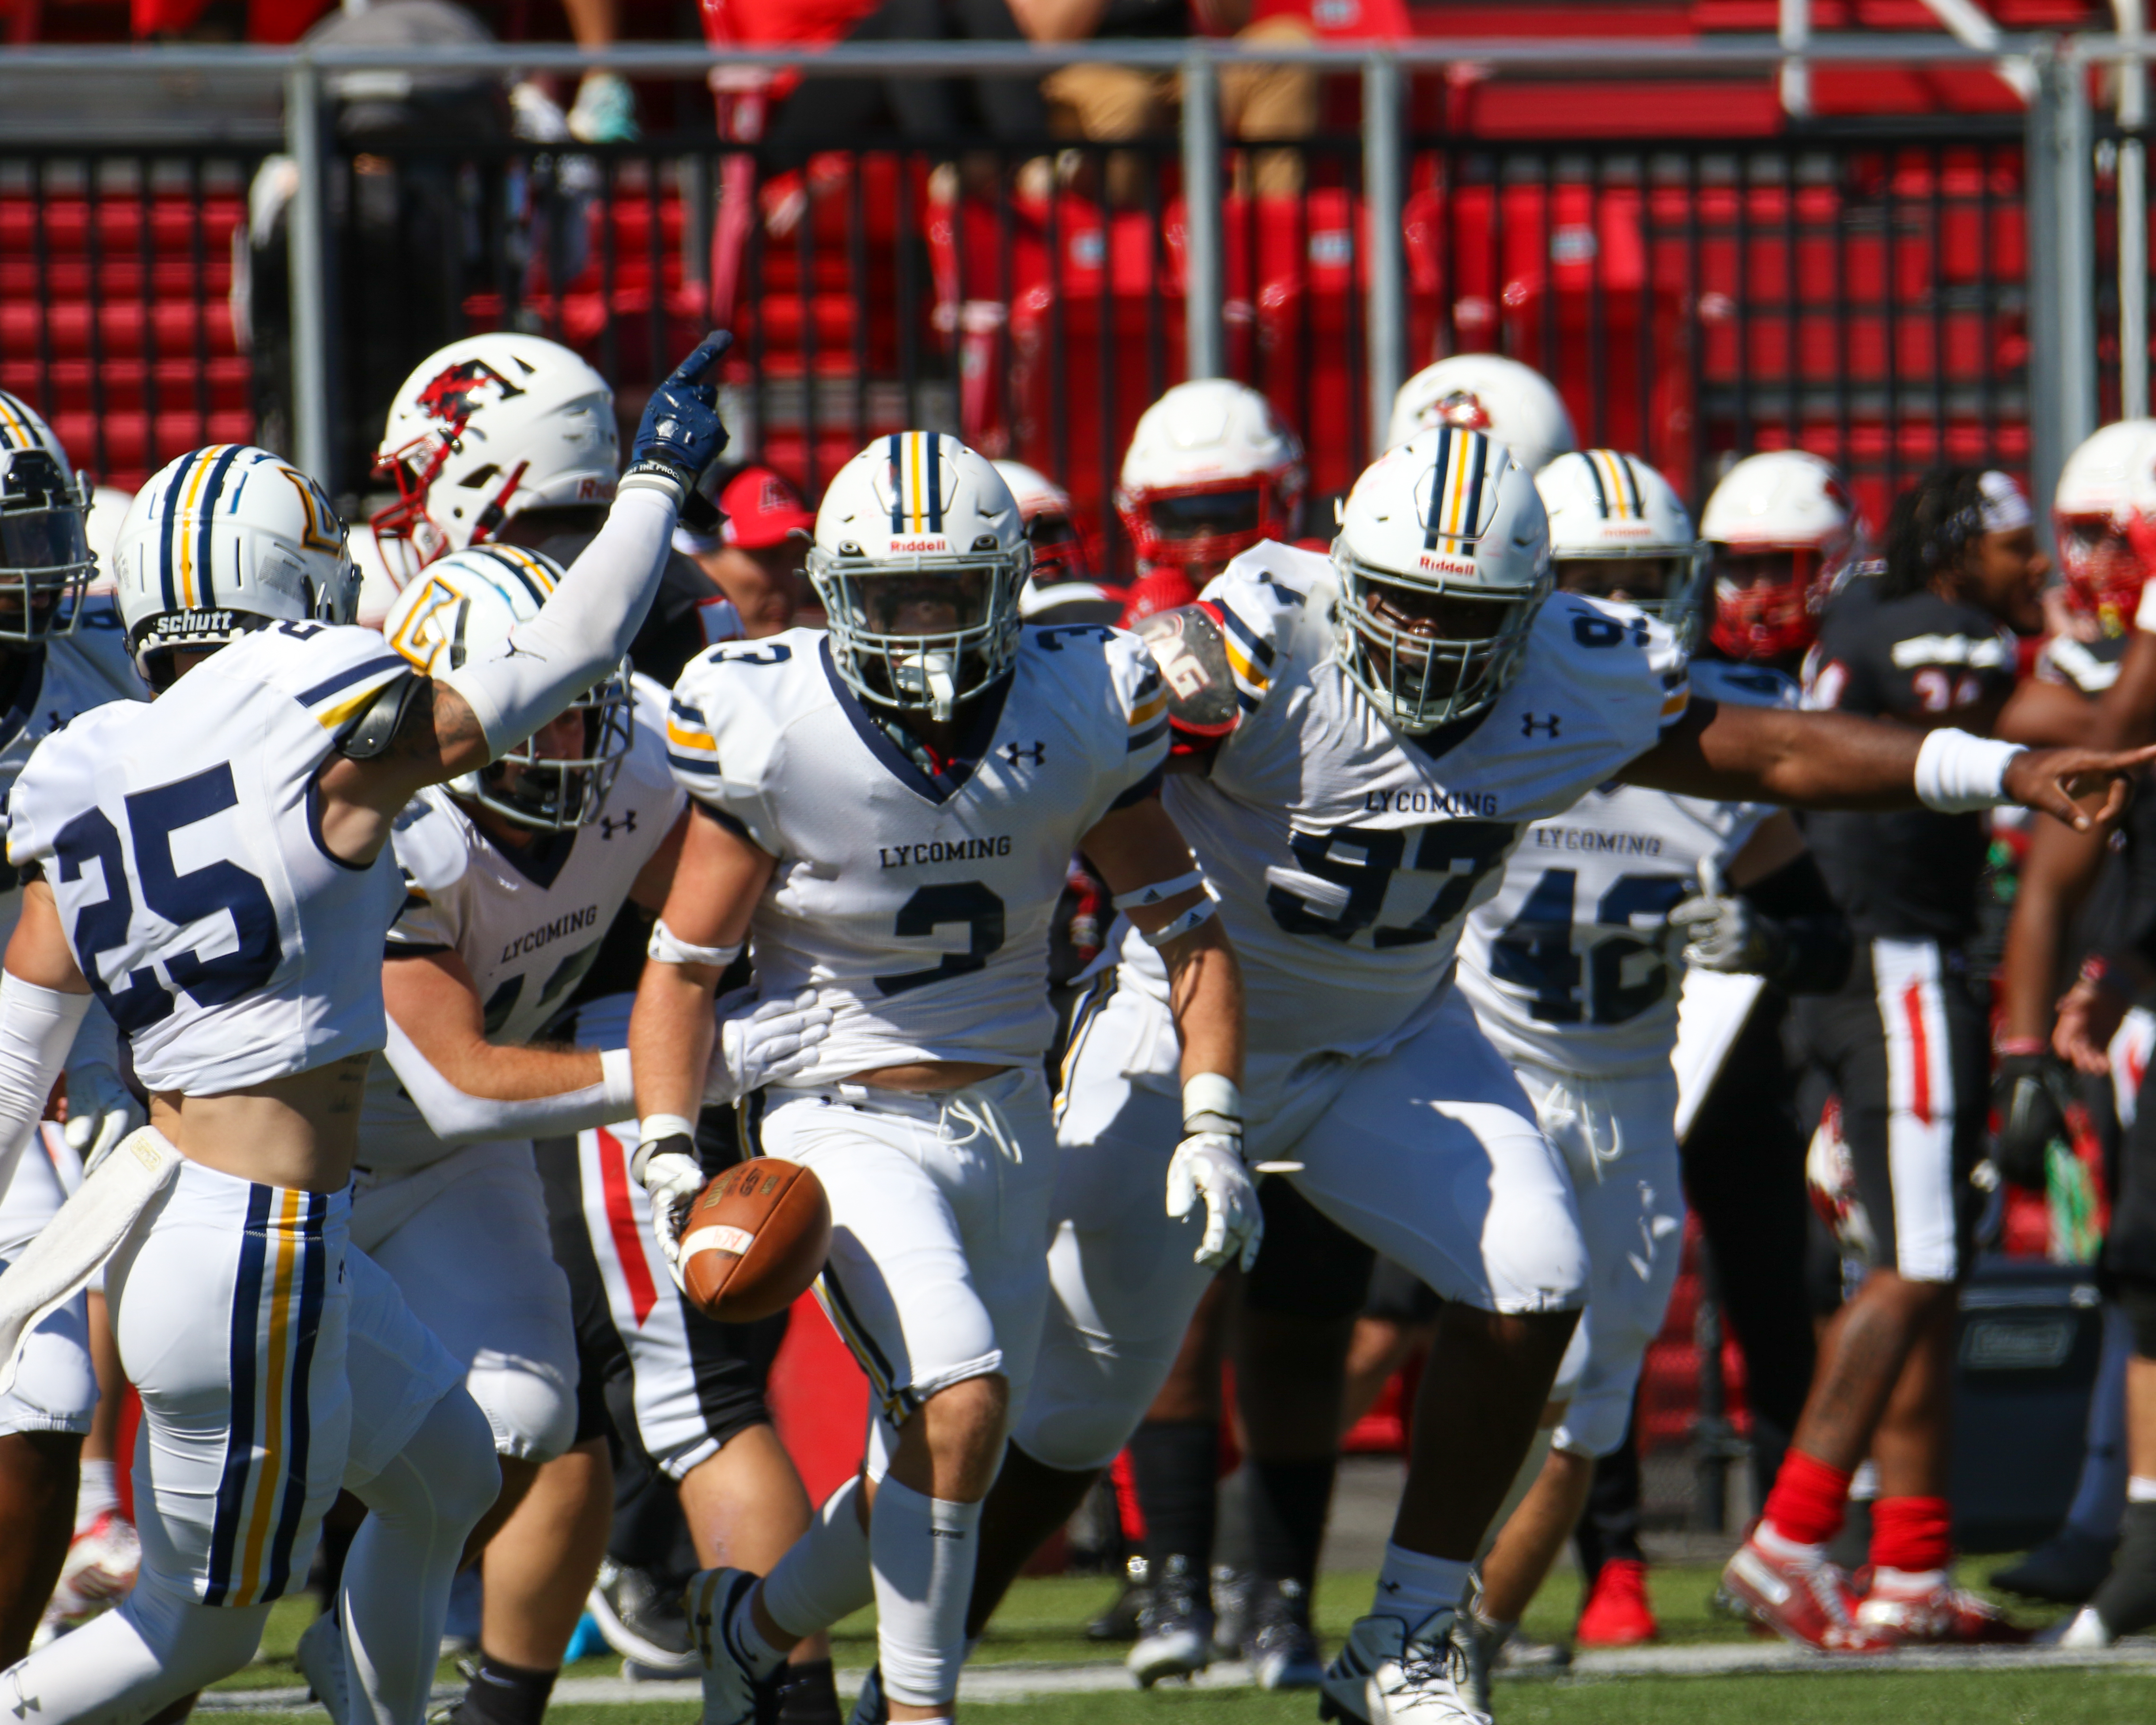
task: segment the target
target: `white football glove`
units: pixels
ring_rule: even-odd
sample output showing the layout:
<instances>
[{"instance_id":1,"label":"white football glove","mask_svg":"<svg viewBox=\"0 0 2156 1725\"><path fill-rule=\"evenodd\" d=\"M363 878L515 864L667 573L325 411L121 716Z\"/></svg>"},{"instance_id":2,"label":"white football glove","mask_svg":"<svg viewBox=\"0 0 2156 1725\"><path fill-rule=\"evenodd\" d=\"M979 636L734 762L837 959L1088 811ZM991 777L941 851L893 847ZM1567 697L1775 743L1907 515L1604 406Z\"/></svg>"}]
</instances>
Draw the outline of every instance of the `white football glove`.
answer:
<instances>
[{"instance_id":1,"label":"white football glove","mask_svg":"<svg viewBox=\"0 0 2156 1725\"><path fill-rule=\"evenodd\" d=\"M1779 924L1759 913L1742 897L1700 896L1683 900L1668 913L1669 927L1686 940L1683 956L1687 964L1708 971L1771 975L1779 969L1787 955L1787 940Z\"/></svg>"},{"instance_id":2,"label":"white football glove","mask_svg":"<svg viewBox=\"0 0 2156 1725\"><path fill-rule=\"evenodd\" d=\"M62 1131L64 1142L82 1158L85 1176L93 1171L120 1142L147 1123L146 1111L113 1067L102 1061L89 1061L67 1070L67 1117Z\"/></svg>"},{"instance_id":3,"label":"white football glove","mask_svg":"<svg viewBox=\"0 0 2156 1725\"><path fill-rule=\"evenodd\" d=\"M681 1231L690 1205L706 1183L701 1163L695 1152L693 1136L663 1128L685 1123L659 1116L652 1123L662 1129L663 1136L643 1140L632 1160L631 1171L650 1198L653 1231L678 1287L682 1286L679 1262Z\"/></svg>"},{"instance_id":4,"label":"white football glove","mask_svg":"<svg viewBox=\"0 0 2156 1725\"><path fill-rule=\"evenodd\" d=\"M767 1000L746 1014L733 1015L752 995L745 991L725 997L714 1006L718 1020L701 1099L706 1106L729 1106L768 1083L808 1069L816 1060L815 1047L829 1035L834 1014L819 1004L816 991L810 988L791 999Z\"/></svg>"},{"instance_id":5,"label":"white football glove","mask_svg":"<svg viewBox=\"0 0 2156 1725\"><path fill-rule=\"evenodd\" d=\"M1178 1146L1168 1165L1166 1185L1166 1213L1177 1220L1186 1217L1202 1197L1206 1212L1204 1233L1193 1259L1198 1266L1216 1270L1237 1259L1247 1271L1257 1256L1263 1234L1263 1218L1254 1183L1244 1163L1240 1137L1225 1132L1204 1132L1187 1136Z\"/></svg>"}]
</instances>

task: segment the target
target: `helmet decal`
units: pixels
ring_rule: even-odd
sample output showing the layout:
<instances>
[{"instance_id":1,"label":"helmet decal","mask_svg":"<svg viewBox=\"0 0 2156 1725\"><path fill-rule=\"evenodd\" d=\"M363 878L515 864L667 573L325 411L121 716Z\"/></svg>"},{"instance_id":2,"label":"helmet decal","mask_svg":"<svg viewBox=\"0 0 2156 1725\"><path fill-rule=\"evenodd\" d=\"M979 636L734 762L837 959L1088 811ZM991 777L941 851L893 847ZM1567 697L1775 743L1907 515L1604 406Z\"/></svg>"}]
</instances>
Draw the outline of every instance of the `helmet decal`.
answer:
<instances>
[{"instance_id":1,"label":"helmet decal","mask_svg":"<svg viewBox=\"0 0 2156 1725\"><path fill-rule=\"evenodd\" d=\"M451 365L436 374L418 392L417 404L420 409L443 424L454 428L451 434L460 432L475 409L487 400L507 400L524 394L525 391L483 360L471 359ZM490 398L481 393L490 388L493 393Z\"/></svg>"}]
</instances>

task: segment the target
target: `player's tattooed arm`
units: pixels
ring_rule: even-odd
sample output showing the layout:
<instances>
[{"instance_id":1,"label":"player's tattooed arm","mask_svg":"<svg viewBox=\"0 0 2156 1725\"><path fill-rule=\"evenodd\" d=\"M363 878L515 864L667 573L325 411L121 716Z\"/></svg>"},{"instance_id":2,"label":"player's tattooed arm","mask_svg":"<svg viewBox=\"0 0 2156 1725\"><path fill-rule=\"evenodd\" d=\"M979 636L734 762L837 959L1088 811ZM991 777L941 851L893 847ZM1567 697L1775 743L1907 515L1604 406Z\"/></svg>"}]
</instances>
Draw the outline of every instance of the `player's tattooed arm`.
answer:
<instances>
[{"instance_id":1,"label":"player's tattooed arm","mask_svg":"<svg viewBox=\"0 0 2156 1725\"><path fill-rule=\"evenodd\" d=\"M1177 885L1178 890L1152 903L1119 903L1118 906L1143 936L1156 936L1188 919L1209 896L1202 881L1178 885L1197 873L1197 864L1169 814L1158 798L1149 797L1106 814L1084 838L1081 849L1118 901L1142 895L1149 886ZM1214 915L1184 927L1158 947L1170 974L1170 1004L1183 1044L1182 1075L1215 1072L1240 1082L1244 1050L1243 984L1238 962L1219 917Z\"/></svg>"},{"instance_id":2,"label":"player's tattooed arm","mask_svg":"<svg viewBox=\"0 0 2156 1725\"><path fill-rule=\"evenodd\" d=\"M1801 712L1697 701L1657 744L1614 775L1624 783L1712 800L1764 801L1800 809L1883 811L1918 807L1917 761L1928 734L1909 726L1836 712ZM2113 820L2126 805L2128 773L2156 755L2153 747L2126 752L2071 748L2020 751L2001 768L2000 799L2044 812L2082 831ZM1991 747L1964 737L1964 746Z\"/></svg>"}]
</instances>

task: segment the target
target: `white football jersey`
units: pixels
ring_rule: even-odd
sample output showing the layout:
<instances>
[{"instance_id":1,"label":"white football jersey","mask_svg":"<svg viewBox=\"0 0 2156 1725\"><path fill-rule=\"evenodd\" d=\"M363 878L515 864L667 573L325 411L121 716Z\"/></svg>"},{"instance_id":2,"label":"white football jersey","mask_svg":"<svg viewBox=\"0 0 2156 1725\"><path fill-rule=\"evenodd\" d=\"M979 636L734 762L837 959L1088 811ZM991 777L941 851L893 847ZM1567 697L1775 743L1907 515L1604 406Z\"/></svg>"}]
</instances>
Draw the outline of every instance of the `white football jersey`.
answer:
<instances>
[{"instance_id":1,"label":"white football jersey","mask_svg":"<svg viewBox=\"0 0 2156 1725\"><path fill-rule=\"evenodd\" d=\"M387 936L387 958L453 949L470 972L482 1004L487 1040L502 1045L526 1045L537 1039L582 981L639 874L664 841L687 801L670 772L665 739L666 691L640 677L636 682L632 742L598 821L562 833L534 833L522 850L495 843L444 786L428 787L398 817L393 845L404 885L403 908ZM434 1137L386 1060L372 1068L362 1122L359 1163L371 1170L408 1169L436 1161L452 1150Z\"/></svg>"},{"instance_id":2,"label":"white football jersey","mask_svg":"<svg viewBox=\"0 0 2156 1725\"><path fill-rule=\"evenodd\" d=\"M1030 1064L1042 1056L1055 1028L1048 998L1049 929L1074 849L1106 812L1145 794L1158 779L1168 747L1165 695L1153 660L1135 637L1097 624L1026 627L1012 675L975 704L962 757L932 775L898 746L839 681L822 632L798 628L763 640L711 648L686 666L675 690L667 738L678 779L701 806L778 860L752 922L752 955L762 993L781 998L812 987L835 1018L816 1065L788 1082L804 1088L877 1067L921 1060Z\"/></svg>"},{"instance_id":3,"label":"white football jersey","mask_svg":"<svg viewBox=\"0 0 2156 1725\"><path fill-rule=\"evenodd\" d=\"M1508 864L1498 893L1472 912L1461 939L1460 983L1491 1043L1511 1061L1529 1061L1568 1075L1599 1080L1668 1070L1676 1038L1682 963L1666 927L1668 911L1698 886L1700 862L1711 859L1721 875L1774 809L1768 804L1713 802L1613 783L1597 787L1564 814L1533 824ZM1690 667L1695 697L1744 705L1797 707L1800 694L1794 680L1769 669L1701 660Z\"/></svg>"},{"instance_id":4,"label":"white football jersey","mask_svg":"<svg viewBox=\"0 0 2156 1725\"><path fill-rule=\"evenodd\" d=\"M1483 713L1417 738L1394 730L1337 662L1330 613L1338 587L1327 557L1268 542L1237 557L1202 595L1221 613L1243 711L1204 774L1170 774L1165 802L1214 885L1245 974L1250 1044L1255 1055L1374 1054L1393 1045L1449 981L1466 913L1499 889L1506 861L1532 822L1560 812L1650 747L1688 703L1683 658L1668 630L1633 608L1567 593L1553 594L1538 612L1518 675ZM1164 999L1165 967L1133 934L1122 948L1126 977Z\"/></svg>"},{"instance_id":5,"label":"white football jersey","mask_svg":"<svg viewBox=\"0 0 2156 1725\"><path fill-rule=\"evenodd\" d=\"M150 1090L205 1096L254 1086L384 1045L379 944L403 896L390 847L365 868L339 862L322 847L316 819L316 774L381 691L411 670L372 630L285 621L248 635L188 671L152 705L111 701L40 742L18 778L9 805L8 860L16 868L41 865L84 974L131 1043L137 1075Z\"/></svg>"},{"instance_id":6,"label":"white football jersey","mask_svg":"<svg viewBox=\"0 0 2156 1725\"><path fill-rule=\"evenodd\" d=\"M74 634L52 637L41 649L36 649L7 711L0 716L0 812L3 814L16 780L39 741L85 712L116 700L146 701L151 693L139 676L126 650L125 634L113 599L106 594L87 597ZM10 936L20 914L21 887L10 871L0 876L0 945Z\"/></svg>"}]
</instances>

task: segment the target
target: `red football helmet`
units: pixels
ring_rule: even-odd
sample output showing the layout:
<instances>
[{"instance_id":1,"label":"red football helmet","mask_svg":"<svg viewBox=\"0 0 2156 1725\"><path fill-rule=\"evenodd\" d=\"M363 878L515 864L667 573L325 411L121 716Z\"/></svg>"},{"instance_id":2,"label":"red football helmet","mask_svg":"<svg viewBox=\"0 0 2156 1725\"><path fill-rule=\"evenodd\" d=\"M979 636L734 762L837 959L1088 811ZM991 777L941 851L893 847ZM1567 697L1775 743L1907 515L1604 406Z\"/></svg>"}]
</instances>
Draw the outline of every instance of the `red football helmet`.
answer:
<instances>
[{"instance_id":1,"label":"red football helmet","mask_svg":"<svg viewBox=\"0 0 2156 1725\"><path fill-rule=\"evenodd\" d=\"M2117 639L2131 625L2151 565L2136 547L2136 538L2147 538L2146 513L2156 499L2156 420L2124 420L2101 429L2077 447L2063 465L2055 494L2054 524L2064 589L2071 608L2096 620L2106 635Z\"/></svg>"},{"instance_id":2,"label":"red football helmet","mask_svg":"<svg viewBox=\"0 0 2156 1725\"><path fill-rule=\"evenodd\" d=\"M1713 643L1738 660L1768 660L1801 653L1816 639L1819 614L1850 572L1858 554L1863 531L1853 500L1832 465L1804 451L1783 450L1753 455L1733 466L1711 496L1700 521L1701 536L1710 543L1714 597Z\"/></svg>"},{"instance_id":3,"label":"red football helmet","mask_svg":"<svg viewBox=\"0 0 2156 1725\"><path fill-rule=\"evenodd\" d=\"M1208 378L1176 385L1141 415L1122 465L1114 501L1142 569L1155 566L1219 566L1265 539L1290 539L1307 479L1302 444L1259 393L1233 381Z\"/></svg>"}]
</instances>

